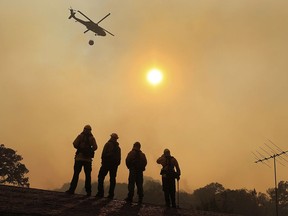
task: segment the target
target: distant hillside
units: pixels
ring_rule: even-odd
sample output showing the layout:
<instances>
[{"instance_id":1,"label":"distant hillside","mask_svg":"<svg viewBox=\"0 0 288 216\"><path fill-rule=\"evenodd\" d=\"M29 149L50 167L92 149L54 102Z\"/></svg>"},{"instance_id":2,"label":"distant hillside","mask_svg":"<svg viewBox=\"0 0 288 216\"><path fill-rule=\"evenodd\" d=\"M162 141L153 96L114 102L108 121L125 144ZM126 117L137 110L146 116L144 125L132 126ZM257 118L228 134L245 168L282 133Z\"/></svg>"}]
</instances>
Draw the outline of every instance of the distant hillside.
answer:
<instances>
[{"instance_id":1,"label":"distant hillside","mask_svg":"<svg viewBox=\"0 0 288 216\"><path fill-rule=\"evenodd\" d=\"M165 215L170 216L175 215L182 216L229 216L229 214L219 214L211 212L203 212L184 209L167 209L162 206L159 206L145 203L141 205L133 204L132 205L118 199L110 200L105 198L101 199L97 199L94 197L87 197L84 195L68 195L62 192L44 190L0 185L0 215L3 216L45 216L117 216L132 216L136 215L143 216L160 216Z\"/></svg>"}]
</instances>

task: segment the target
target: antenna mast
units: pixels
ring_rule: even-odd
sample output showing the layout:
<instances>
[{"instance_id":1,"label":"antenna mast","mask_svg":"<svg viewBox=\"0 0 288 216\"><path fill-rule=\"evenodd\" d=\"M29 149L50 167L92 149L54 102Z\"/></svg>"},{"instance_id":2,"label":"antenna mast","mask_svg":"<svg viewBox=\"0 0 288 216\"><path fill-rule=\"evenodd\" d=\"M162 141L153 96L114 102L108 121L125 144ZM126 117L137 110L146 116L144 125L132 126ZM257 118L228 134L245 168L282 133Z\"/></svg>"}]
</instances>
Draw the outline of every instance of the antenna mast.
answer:
<instances>
[{"instance_id":1,"label":"antenna mast","mask_svg":"<svg viewBox=\"0 0 288 216\"><path fill-rule=\"evenodd\" d=\"M260 156L262 158L260 158L255 154L253 153L257 160L254 162L257 163L261 162L263 163L266 165L267 165L265 162L271 159L273 159L274 165L274 172L275 190L275 198L276 216L278 216L278 197L277 180L276 163L277 162L276 158L278 157L288 162L286 159L281 156L282 155L286 155L287 157L286 153L288 153L288 151L284 151L281 149L274 143L270 140L268 139L270 143L272 143L277 149L277 151L276 151L271 147L265 143L264 144L268 147L272 154L271 154L267 151L264 149L260 147L261 151L262 149L267 155L268 153L268 157L266 157L262 154L257 151L256 151ZM283 164L278 161L278 162L284 166Z\"/></svg>"}]
</instances>

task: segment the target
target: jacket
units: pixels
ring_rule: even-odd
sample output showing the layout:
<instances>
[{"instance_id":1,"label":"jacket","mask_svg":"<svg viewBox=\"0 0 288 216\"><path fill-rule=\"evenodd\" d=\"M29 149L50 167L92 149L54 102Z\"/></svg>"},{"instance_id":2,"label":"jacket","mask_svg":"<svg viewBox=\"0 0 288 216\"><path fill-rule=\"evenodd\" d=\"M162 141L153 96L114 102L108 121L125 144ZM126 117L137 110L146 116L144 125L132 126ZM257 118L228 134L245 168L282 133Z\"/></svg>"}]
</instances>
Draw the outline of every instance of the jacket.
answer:
<instances>
[{"instance_id":1,"label":"jacket","mask_svg":"<svg viewBox=\"0 0 288 216\"><path fill-rule=\"evenodd\" d=\"M133 148L128 154L126 158L126 165L129 170L144 171L147 164L147 160L145 154L139 149Z\"/></svg>"},{"instance_id":2,"label":"jacket","mask_svg":"<svg viewBox=\"0 0 288 216\"><path fill-rule=\"evenodd\" d=\"M121 162L121 149L118 142L112 138L104 145L104 146L101 157L102 161L102 165L111 166L119 166Z\"/></svg>"}]
</instances>

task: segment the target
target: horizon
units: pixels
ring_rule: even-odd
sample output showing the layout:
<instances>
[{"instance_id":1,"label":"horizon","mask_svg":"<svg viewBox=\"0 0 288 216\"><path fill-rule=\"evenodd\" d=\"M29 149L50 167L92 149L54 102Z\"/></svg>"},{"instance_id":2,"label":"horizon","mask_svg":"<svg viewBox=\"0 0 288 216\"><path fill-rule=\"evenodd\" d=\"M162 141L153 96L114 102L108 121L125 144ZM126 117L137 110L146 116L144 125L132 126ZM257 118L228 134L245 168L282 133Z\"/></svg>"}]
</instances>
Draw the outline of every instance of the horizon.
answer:
<instances>
[{"instance_id":1,"label":"horizon","mask_svg":"<svg viewBox=\"0 0 288 216\"><path fill-rule=\"evenodd\" d=\"M273 160L268 161L269 166L254 163L257 159L252 152L260 151L263 156L269 157L261 148L270 152L265 143L274 148L269 139L284 151L288 150L288 72L287 58L288 54L288 31L285 27L288 22L288 2L284 0L268 1L245 0L237 1L224 0L220 3L212 0L149 1L141 2L126 0L120 2L98 0L81 2L74 0L57 2L28 0L17 3L3 0L0 5L3 9L0 15L1 76L0 83L1 110L0 143L17 151L23 158L23 162L29 170L28 176L32 188L52 189L72 179L75 150L71 144L86 124L90 124L98 145L92 165L92 180L97 179L102 149L112 132L119 134L119 141L122 152L122 161L117 172L117 182L127 182L128 174L124 161L134 142L139 141L148 161L144 175L160 180L160 166L155 163L167 147L178 161L181 169L181 185L188 193L213 182L218 182L230 189L245 188L263 192L274 186ZM115 34L99 37L90 32L84 33L86 27L69 19L69 7L81 11L96 22L107 14L112 14L99 25ZM288 181L287 162L279 158L277 165L277 181ZM156 86L146 81L147 73L154 67L162 72L161 82ZM93 47L88 44L89 40L95 41Z\"/></svg>"},{"instance_id":2,"label":"horizon","mask_svg":"<svg viewBox=\"0 0 288 216\"><path fill-rule=\"evenodd\" d=\"M181 179L179 182L179 192L182 193L186 193L190 195L192 195L193 194L195 190L206 187L207 186L214 183L218 183L222 185L223 186L225 190L241 190L243 189L248 191L252 191L255 189L253 188L238 188L230 189L232 188L227 188L220 182L211 182L198 188L197 189L196 187L194 191L186 191L185 189L181 188ZM79 194L86 194L85 189L85 178L80 178L79 176L79 179L77 187L75 191L75 193L79 192ZM162 184L161 180L158 180L153 178L149 176L144 176L144 181L143 185L144 189L144 195L145 193L145 189L147 181L151 181L157 183ZM65 190L69 189L70 183L71 182L64 182L61 187L52 189L49 190L56 191L54 190L59 191L65 192ZM123 184L127 185L127 194L128 192L128 181L126 182L116 182L115 195L115 197L119 197L117 195L117 184ZM108 193L109 185L109 178L104 180L104 187L106 188L105 193ZM98 182L96 181L91 181L92 189L92 196L94 191L96 195L97 189L98 188L93 188L93 184L94 186L96 185L97 187ZM256 190L257 193L264 193L268 196L267 190L270 189L274 189L274 187L269 187L271 188L268 188L264 191L258 191ZM42 189L40 188L33 188L36 189Z\"/></svg>"}]
</instances>

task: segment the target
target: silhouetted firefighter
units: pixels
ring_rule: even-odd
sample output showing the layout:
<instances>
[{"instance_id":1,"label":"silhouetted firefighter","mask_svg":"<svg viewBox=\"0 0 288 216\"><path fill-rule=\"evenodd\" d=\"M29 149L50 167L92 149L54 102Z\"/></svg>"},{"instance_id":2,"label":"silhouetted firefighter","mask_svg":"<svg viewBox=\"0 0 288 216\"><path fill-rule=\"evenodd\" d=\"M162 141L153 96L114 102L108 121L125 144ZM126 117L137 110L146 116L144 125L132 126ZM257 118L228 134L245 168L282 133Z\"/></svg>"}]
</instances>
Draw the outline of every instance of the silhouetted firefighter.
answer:
<instances>
[{"instance_id":1,"label":"silhouetted firefighter","mask_svg":"<svg viewBox=\"0 0 288 216\"><path fill-rule=\"evenodd\" d=\"M157 163L162 165L162 168L160 173L162 176L162 188L164 192L165 201L166 207L170 208L170 204L172 204L172 208L176 208L176 200L175 202L176 188L175 179L180 180L180 177L181 173L179 165L176 159L177 158L172 157L169 149L164 149L164 153L161 157L157 159ZM176 172L175 170L176 167Z\"/></svg>"},{"instance_id":2,"label":"silhouetted firefighter","mask_svg":"<svg viewBox=\"0 0 288 216\"><path fill-rule=\"evenodd\" d=\"M129 170L128 187L128 193L127 198L124 200L131 203L133 200L135 184L136 184L137 188L138 200L138 204L141 204L143 199L144 194L143 191L143 171L144 171L147 164L147 160L145 154L139 149L141 149L141 145L139 142L135 142L132 149L128 154L126 158L126 165Z\"/></svg>"},{"instance_id":3,"label":"silhouetted firefighter","mask_svg":"<svg viewBox=\"0 0 288 216\"><path fill-rule=\"evenodd\" d=\"M83 132L79 135L77 137L73 143L73 147L77 149L75 157L74 168L74 172L72 180L70 186L69 190L65 192L69 194L74 194L82 167L84 167L85 177L85 188L87 193L87 197L91 195L91 180L92 162L92 158L94 158L94 153L97 149L97 144L95 139L91 132L92 129L90 125L86 125L83 130Z\"/></svg>"},{"instance_id":4,"label":"silhouetted firefighter","mask_svg":"<svg viewBox=\"0 0 288 216\"><path fill-rule=\"evenodd\" d=\"M110 178L110 182L109 193L108 198L113 199L114 195L114 191L116 184L116 178L118 166L120 165L121 159L121 150L117 141L119 137L116 133L111 133L111 137L108 141L104 146L102 153L101 160L102 158L102 163L98 176L98 191L96 195L96 197L101 198L104 196L104 180L109 171Z\"/></svg>"}]
</instances>

